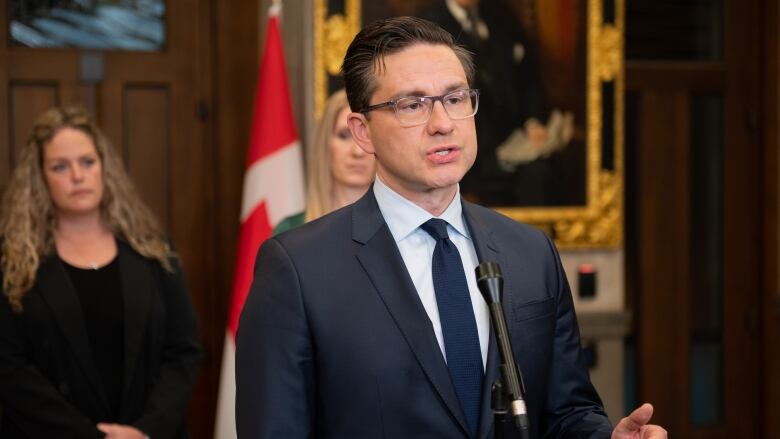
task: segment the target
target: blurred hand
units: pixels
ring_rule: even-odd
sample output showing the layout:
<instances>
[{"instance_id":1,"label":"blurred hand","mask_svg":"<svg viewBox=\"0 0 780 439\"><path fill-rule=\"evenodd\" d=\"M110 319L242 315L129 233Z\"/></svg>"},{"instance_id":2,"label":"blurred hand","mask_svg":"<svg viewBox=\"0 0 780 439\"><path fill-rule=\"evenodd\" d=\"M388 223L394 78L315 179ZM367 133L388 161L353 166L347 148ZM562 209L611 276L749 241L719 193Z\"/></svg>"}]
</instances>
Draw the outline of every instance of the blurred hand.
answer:
<instances>
[{"instance_id":1,"label":"blurred hand","mask_svg":"<svg viewBox=\"0 0 780 439\"><path fill-rule=\"evenodd\" d=\"M131 426L116 424L100 423L96 425L99 430L106 434L106 439L145 439L146 435L139 430Z\"/></svg>"},{"instance_id":2,"label":"blurred hand","mask_svg":"<svg viewBox=\"0 0 780 439\"><path fill-rule=\"evenodd\" d=\"M655 425L648 425L653 413L653 409L652 405L645 403L619 422L612 433L612 439L667 439L667 432L662 427Z\"/></svg>"},{"instance_id":3,"label":"blurred hand","mask_svg":"<svg viewBox=\"0 0 780 439\"><path fill-rule=\"evenodd\" d=\"M517 166L529 163L540 158L548 158L554 153L564 149L570 142L574 133L574 118L573 113L555 109L551 113L546 125L533 117L524 122L522 127L518 127L496 148L496 157L501 168L508 172L513 172Z\"/></svg>"},{"instance_id":4,"label":"blurred hand","mask_svg":"<svg viewBox=\"0 0 780 439\"><path fill-rule=\"evenodd\" d=\"M530 119L525 125L525 127L528 138L533 145L537 151L540 151L549 138L547 127L535 119Z\"/></svg>"}]
</instances>

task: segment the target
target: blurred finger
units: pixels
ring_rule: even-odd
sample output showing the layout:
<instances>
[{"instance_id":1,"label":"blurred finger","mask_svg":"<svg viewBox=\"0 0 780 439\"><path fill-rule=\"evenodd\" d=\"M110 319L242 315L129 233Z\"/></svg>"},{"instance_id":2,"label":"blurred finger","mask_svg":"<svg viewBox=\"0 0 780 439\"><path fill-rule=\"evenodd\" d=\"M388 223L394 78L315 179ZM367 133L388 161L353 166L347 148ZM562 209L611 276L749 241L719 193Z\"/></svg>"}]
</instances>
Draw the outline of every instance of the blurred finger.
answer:
<instances>
[{"instance_id":1,"label":"blurred finger","mask_svg":"<svg viewBox=\"0 0 780 439\"><path fill-rule=\"evenodd\" d=\"M646 427L645 434L645 439L667 439L668 437L667 431L661 427L656 425L651 425Z\"/></svg>"},{"instance_id":2,"label":"blurred finger","mask_svg":"<svg viewBox=\"0 0 780 439\"><path fill-rule=\"evenodd\" d=\"M645 403L619 422L615 430L630 432L638 431L641 427L647 424L651 418L653 413L653 409L652 405Z\"/></svg>"}]
</instances>

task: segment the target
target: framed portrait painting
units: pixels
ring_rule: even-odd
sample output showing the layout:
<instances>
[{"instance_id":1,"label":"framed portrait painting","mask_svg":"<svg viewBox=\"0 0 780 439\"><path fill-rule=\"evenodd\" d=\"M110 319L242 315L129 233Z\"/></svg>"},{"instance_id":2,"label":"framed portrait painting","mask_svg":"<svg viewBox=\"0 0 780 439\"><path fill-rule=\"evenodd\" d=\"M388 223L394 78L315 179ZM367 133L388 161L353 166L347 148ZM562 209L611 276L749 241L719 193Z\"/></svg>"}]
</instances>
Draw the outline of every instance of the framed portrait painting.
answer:
<instances>
[{"instance_id":1,"label":"framed portrait painting","mask_svg":"<svg viewBox=\"0 0 780 439\"><path fill-rule=\"evenodd\" d=\"M412 15L433 21L452 34L456 42L474 54L476 69L473 86L480 90L479 110L476 116L478 152L475 164L459 185L464 198L492 208L517 220L537 225L551 235L561 248L608 248L621 246L623 238L623 62L624 0L315 0L315 109L319 112L329 92L341 87L339 68L348 44L364 23L387 16Z\"/></svg>"}]
</instances>

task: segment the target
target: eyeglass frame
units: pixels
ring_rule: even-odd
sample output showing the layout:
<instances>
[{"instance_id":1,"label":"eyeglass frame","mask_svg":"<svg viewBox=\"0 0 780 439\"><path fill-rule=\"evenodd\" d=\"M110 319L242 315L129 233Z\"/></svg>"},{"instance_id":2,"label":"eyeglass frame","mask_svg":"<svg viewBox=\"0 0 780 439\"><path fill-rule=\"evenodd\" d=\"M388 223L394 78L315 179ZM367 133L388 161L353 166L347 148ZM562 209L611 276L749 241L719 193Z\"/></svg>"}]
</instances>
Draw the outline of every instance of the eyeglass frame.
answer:
<instances>
[{"instance_id":1,"label":"eyeglass frame","mask_svg":"<svg viewBox=\"0 0 780 439\"><path fill-rule=\"evenodd\" d=\"M479 99L480 89L465 88L450 91L442 95L435 96L423 95L424 96L414 95L402 96L388 101L368 106L356 112L364 115L372 111L388 107L393 108L395 117L403 127L412 127L422 125L429 122L436 102L441 102L443 108L448 117L452 120L463 120L476 115L479 107ZM402 100L411 98L421 99L426 98L432 100L432 103L426 119L422 122L411 125L403 125L398 115L397 103ZM451 94L465 91L470 93L474 92L476 103L473 114L460 118L453 118L449 113L443 99Z\"/></svg>"}]
</instances>

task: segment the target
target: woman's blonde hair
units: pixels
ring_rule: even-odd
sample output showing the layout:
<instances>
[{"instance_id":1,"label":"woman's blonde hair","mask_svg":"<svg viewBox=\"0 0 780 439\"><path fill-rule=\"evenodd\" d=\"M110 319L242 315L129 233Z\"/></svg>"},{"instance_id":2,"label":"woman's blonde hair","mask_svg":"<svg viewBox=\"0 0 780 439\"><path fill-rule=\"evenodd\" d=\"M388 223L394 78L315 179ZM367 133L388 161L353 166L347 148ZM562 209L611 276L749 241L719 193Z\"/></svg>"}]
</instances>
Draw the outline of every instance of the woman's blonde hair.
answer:
<instances>
[{"instance_id":1,"label":"woman's blonde hair","mask_svg":"<svg viewBox=\"0 0 780 439\"><path fill-rule=\"evenodd\" d=\"M317 127L316 134L313 142L309 142L306 151L307 198L306 203L306 222L320 217L332 211L332 171L330 165L331 158L330 141L339 113L345 108L349 108L345 91L343 89L337 91L330 96L326 103L325 109Z\"/></svg>"},{"instance_id":2,"label":"woman's blonde hair","mask_svg":"<svg viewBox=\"0 0 780 439\"><path fill-rule=\"evenodd\" d=\"M0 264L3 280L3 291L15 312L21 312L23 296L32 288L42 258L52 254L55 249L53 233L56 225L56 214L43 173L44 148L60 129L67 127L84 132L91 138L102 165L103 196L100 205L103 219L110 229L143 256L157 260L167 270L173 270L170 259L173 254L149 208L142 202L124 168L118 155L114 152L107 139L91 120L84 109L77 107L53 108L43 113L36 121L31 135L22 151L3 195L0 207Z\"/></svg>"}]
</instances>

